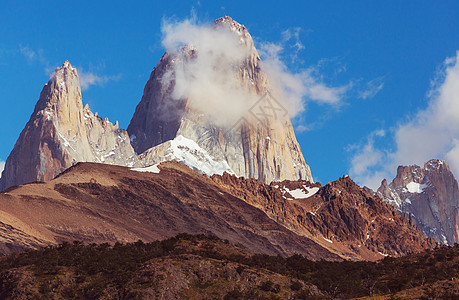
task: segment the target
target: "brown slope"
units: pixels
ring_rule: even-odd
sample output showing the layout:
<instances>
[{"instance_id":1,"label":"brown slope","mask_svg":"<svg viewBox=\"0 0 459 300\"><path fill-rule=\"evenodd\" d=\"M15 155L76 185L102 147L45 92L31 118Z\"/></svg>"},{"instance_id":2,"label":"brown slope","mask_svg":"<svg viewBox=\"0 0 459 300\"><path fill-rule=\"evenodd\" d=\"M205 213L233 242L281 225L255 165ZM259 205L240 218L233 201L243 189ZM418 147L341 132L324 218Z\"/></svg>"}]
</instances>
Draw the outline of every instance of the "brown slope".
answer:
<instances>
[{"instance_id":1,"label":"brown slope","mask_svg":"<svg viewBox=\"0 0 459 300\"><path fill-rule=\"evenodd\" d=\"M54 244L63 241L79 240L98 243L119 241L124 242L139 240L150 241L170 237L183 232L194 234L201 233L212 234L260 253L287 255L300 253L312 259L339 259L339 257L307 238L296 234L270 219L264 212L222 189L217 183L183 165L173 162L160 164L161 173L157 174L132 171L125 167L91 163L81 163L72 167L50 182L37 184L32 184L11 188L0 195L0 221L44 243ZM24 239L8 236L16 246L29 247Z\"/></svg>"},{"instance_id":2,"label":"brown slope","mask_svg":"<svg viewBox=\"0 0 459 300\"><path fill-rule=\"evenodd\" d=\"M401 217L391 205L387 204L378 197L370 194L354 183L349 177L345 177L321 187L318 183L314 184L304 181L287 181L266 185L256 180L240 178L226 174L222 176L212 176L213 180L224 186L232 193L264 211L274 220L297 233L312 239L323 246L344 258L353 259L378 260L386 255L399 256L429 248L434 247L436 243L431 239L427 239L417 226L411 224ZM305 192L312 187L320 187L316 194L307 198L296 199L287 192L299 189Z\"/></svg>"}]
</instances>

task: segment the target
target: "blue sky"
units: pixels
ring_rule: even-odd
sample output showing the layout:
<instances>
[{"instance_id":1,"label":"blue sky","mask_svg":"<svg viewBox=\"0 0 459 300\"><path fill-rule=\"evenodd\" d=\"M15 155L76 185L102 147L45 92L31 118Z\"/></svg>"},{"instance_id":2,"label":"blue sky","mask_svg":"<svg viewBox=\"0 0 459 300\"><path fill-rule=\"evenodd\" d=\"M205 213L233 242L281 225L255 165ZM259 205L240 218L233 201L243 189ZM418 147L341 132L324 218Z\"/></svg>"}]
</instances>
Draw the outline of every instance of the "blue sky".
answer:
<instances>
[{"instance_id":1,"label":"blue sky","mask_svg":"<svg viewBox=\"0 0 459 300\"><path fill-rule=\"evenodd\" d=\"M334 103L303 98L305 110L293 120L300 145L315 178L325 184L349 172L359 183L373 185L384 177L395 175L395 166L400 163L422 163L429 158L440 157L455 165L459 134L447 127L436 126L437 122L426 117L435 113L442 117L442 111L435 108L444 102L451 106L446 111L454 110L458 101L455 62L459 48L459 3L454 1L196 1L15 1L3 0L0 5L0 98L2 103L0 161L5 160L33 110L42 88L53 69L68 59L86 79L87 85L83 92L83 102L112 121L119 120L121 127L126 128L142 95L144 86L152 69L163 54L161 24L164 19L182 20L195 13L199 22L210 22L226 14L246 26L259 47L270 43L282 47L279 57L292 75L311 71L316 81L330 88L346 88ZM405 153L409 147L403 144L404 134L412 134L416 128L416 135L425 136L424 131L440 130L446 134L439 149L422 150L426 140L418 145L410 143L421 154L410 156ZM439 96L445 88L452 91Z\"/></svg>"}]
</instances>

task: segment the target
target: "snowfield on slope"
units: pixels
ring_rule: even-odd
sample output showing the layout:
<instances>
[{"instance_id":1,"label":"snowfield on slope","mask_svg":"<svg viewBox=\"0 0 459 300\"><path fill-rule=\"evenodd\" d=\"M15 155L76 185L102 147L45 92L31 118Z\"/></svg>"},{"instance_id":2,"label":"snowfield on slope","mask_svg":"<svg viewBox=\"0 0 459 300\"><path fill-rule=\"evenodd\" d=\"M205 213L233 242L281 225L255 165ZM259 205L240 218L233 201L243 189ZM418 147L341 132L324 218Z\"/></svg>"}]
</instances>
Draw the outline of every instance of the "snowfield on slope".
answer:
<instances>
[{"instance_id":1,"label":"snowfield on slope","mask_svg":"<svg viewBox=\"0 0 459 300\"><path fill-rule=\"evenodd\" d=\"M226 161L216 161L209 155L207 151L203 149L194 141L179 135L174 139L169 141L171 146L165 151L166 155L162 157L161 162L166 161L175 161L184 164L200 173L206 174L208 176L216 174L221 175L225 172L234 175L234 173ZM135 171L159 173L158 164L144 168L136 168L130 169ZM155 147L162 146L159 145Z\"/></svg>"}]
</instances>

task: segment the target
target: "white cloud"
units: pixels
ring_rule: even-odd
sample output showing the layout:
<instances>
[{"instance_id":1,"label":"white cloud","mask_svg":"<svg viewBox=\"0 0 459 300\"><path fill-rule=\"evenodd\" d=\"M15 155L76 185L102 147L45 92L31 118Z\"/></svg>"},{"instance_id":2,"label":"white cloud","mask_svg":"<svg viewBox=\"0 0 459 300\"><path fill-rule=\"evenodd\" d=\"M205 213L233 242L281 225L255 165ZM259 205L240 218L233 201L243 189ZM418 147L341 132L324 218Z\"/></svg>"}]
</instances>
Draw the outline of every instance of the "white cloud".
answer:
<instances>
[{"instance_id":1,"label":"white cloud","mask_svg":"<svg viewBox=\"0 0 459 300\"><path fill-rule=\"evenodd\" d=\"M29 47L21 45L19 45L19 52L30 62L37 61L41 64L45 66L45 68L49 68L49 61L44 57L42 49L34 50Z\"/></svg>"},{"instance_id":2,"label":"white cloud","mask_svg":"<svg viewBox=\"0 0 459 300\"><path fill-rule=\"evenodd\" d=\"M309 131L312 129L308 126L304 125L301 124L295 127L295 132L301 133L304 132Z\"/></svg>"},{"instance_id":3,"label":"white cloud","mask_svg":"<svg viewBox=\"0 0 459 300\"><path fill-rule=\"evenodd\" d=\"M20 49L20 53L24 56L29 60L31 61L35 59L36 55L35 51L34 51L28 47L22 46L21 44Z\"/></svg>"},{"instance_id":4,"label":"white cloud","mask_svg":"<svg viewBox=\"0 0 459 300\"><path fill-rule=\"evenodd\" d=\"M164 21L162 27L163 38L162 43L168 52L175 55L173 67L163 78L163 82L167 87L169 83L173 83L172 98L177 99L190 98L191 102L198 110L207 114L217 116L215 123L225 123L229 120L239 119L247 109L247 103L252 103L260 98L254 93L253 89L242 86L233 73L227 70L238 70L240 66L253 52L243 41L243 37L232 31L220 26L198 24L195 17L179 22ZM284 62L292 53L296 55L304 47L299 38L300 28L295 28L282 32L283 39L281 43L260 43L259 51L262 59L262 67L268 77L273 94L289 112L290 117L294 117L305 110L305 106L308 101L315 101L331 105L339 105L349 89L349 85L333 87L325 84L315 68L304 69L297 72L291 72ZM284 47L288 47L288 51L284 51ZM186 44L188 48L182 51ZM303 125L299 130L305 130Z\"/></svg>"},{"instance_id":5,"label":"white cloud","mask_svg":"<svg viewBox=\"0 0 459 300\"><path fill-rule=\"evenodd\" d=\"M285 44L289 44L289 48L293 50L291 54L290 53L290 57L292 61L293 62L297 61L300 50L301 51L306 48L305 47L301 41L300 36L301 28L299 27L295 27L297 28L290 28L282 32L282 43Z\"/></svg>"},{"instance_id":6,"label":"white cloud","mask_svg":"<svg viewBox=\"0 0 459 300\"><path fill-rule=\"evenodd\" d=\"M0 160L0 179L2 177L2 173L4 169L5 166L5 162Z\"/></svg>"},{"instance_id":7,"label":"white cloud","mask_svg":"<svg viewBox=\"0 0 459 300\"><path fill-rule=\"evenodd\" d=\"M162 44L174 59L170 70L164 74L162 80L165 89L172 85L171 97L176 100L189 99L194 109L212 119L214 123L223 126L231 126L240 118L246 114L251 104L259 98L251 87L246 86L238 80L234 73L238 71L243 62L252 54L252 49L245 44L242 36L225 25L218 26L207 24L198 24L195 18L178 22L164 21L162 25Z\"/></svg>"},{"instance_id":8,"label":"white cloud","mask_svg":"<svg viewBox=\"0 0 459 300\"><path fill-rule=\"evenodd\" d=\"M370 99L376 96L376 95L384 86L384 79L383 77L379 77L372 80L368 81L363 89L358 92L359 98L364 99L362 100Z\"/></svg>"},{"instance_id":9,"label":"white cloud","mask_svg":"<svg viewBox=\"0 0 459 300\"><path fill-rule=\"evenodd\" d=\"M86 72L82 70L84 69L78 68L77 67L78 72L80 85L82 90L86 90L91 86L102 86L106 83L110 81L117 81L121 79L121 75L109 76L103 76L97 75L91 72Z\"/></svg>"},{"instance_id":10,"label":"white cloud","mask_svg":"<svg viewBox=\"0 0 459 300\"><path fill-rule=\"evenodd\" d=\"M361 171L354 174L358 182L368 185L369 178L383 174L394 174L398 165L405 165L416 164L421 165L430 159L436 158L445 159L450 166L455 176L459 178L459 51L457 51L456 56L446 59L436 77L428 94L429 100L428 107L415 113L409 121L397 126L394 131L395 150L386 152L372 148L358 150L352 161L351 170ZM360 155L367 150L369 156L378 154L376 153L385 153L378 160L371 162L373 168L361 169L357 168L365 161L366 157Z\"/></svg>"},{"instance_id":11,"label":"white cloud","mask_svg":"<svg viewBox=\"0 0 459 300\"><path fill-rule=\"evenodd\" d=\"M296 72L290 71L283 60L282 53L284 49L283 45L272 43L262 43L259 50L263 60L263 66L269 78L272 85L282 96L286 103L287 109L289 111L290 117L294 117L305 110L306 102L311 101L335 105L340 104L351 85L345 85L334 87L329 86L321 80L321 76L316 68L312 67Z\"/></svg>"},{"instance_id":12,"label":"white cloud","mask_svg":"<svg viewBox=\"0 0 459 300\"><path fill-rule=\"evenodd\" d=\"M385 130L378 130L373 132L368 136L364 145L352 145L350 147L355 153L351 161L351 167L349 171L350 176L360 183L374 189L378 188L383 177L387 176L385 170L379 170L378 167L385 162L387 155L384 151L375 148L374 144L376 138L385 136Z\"/></svg>"}]
</instances>

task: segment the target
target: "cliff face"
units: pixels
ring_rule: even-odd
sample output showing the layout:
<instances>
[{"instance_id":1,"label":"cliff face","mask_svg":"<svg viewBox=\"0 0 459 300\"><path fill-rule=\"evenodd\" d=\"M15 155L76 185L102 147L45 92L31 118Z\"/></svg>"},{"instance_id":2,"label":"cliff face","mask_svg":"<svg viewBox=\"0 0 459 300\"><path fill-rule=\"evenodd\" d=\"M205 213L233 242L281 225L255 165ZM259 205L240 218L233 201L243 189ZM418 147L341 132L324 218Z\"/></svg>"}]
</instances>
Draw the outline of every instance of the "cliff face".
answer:
<instances>
[{"instance_id":1,"label":"cliff face","mask_svg":"<svg viewBox=\"0 0 459 300\"><path fill-rule=\"evenodd\" d=\"M250 35L245 27L228 17L215 20L213 27L232 33L237 38L247 54L237 65L228 70L236 79L234 89L248 97L245 106L248 113L229 117L230 111L221 111L221 118L229 122L221 123L218 117L209 118L203 105L196 105L200 100L192 96L179 99L171 99L176 82L177 70L185 64L194 64L199 55L207 55L191 45L186 46L177 53L166 53L153 70L144 90L143 96L127 129L131 138L133 146L138 154L181 135L194 141L217 161L226 161L236 175L258 179L266 183L276 180L301 179L312 181L311 172L304 159L294 133L292 125L285 109L272 95L272 89L262 68L260 58ZM262 114L259 110L268 107L275 113ZM150 156L150 162L159 162L162 153L155 157ZM236 107L240 99L233 99ZM170 78L169 82L163 79Z\"/></svg>"},{"instance_id":2,"label":"cliff face","mask_svg":"<svg viewBox=\"0 0 459 300\"><path fill-rule=\"evenodd\" d=\"M385 179L376 193L390 204L394 205L397 210L418 225L426 235L434 238L439 242L452 245L453 244L459 242L459 195L458 184L448 165L444 161L433 159L424 164L423 168L416 165L410 166L399 166L397 170L397 175L389 185Z\"/></svg>"},{"instance_id":3,"label":"cliff face","mask_svg":"<svg viewBox=\"0 0 459 300\"><path fill-rule=\"evenodd\" d=\"M113 125L107 120L103 120L91 112L88 107L83 108L79 80L77 71L67 60L62 67L57 68L49 81L44 87L30 119L21 133L5 164L5 168L0 179L0 191L14 185L37 181L48 181L72 165L81 161L125 164L134 158L135 154L129 142L127 132L119 129L117 124Z\"/></svg>"}]
</instances>

